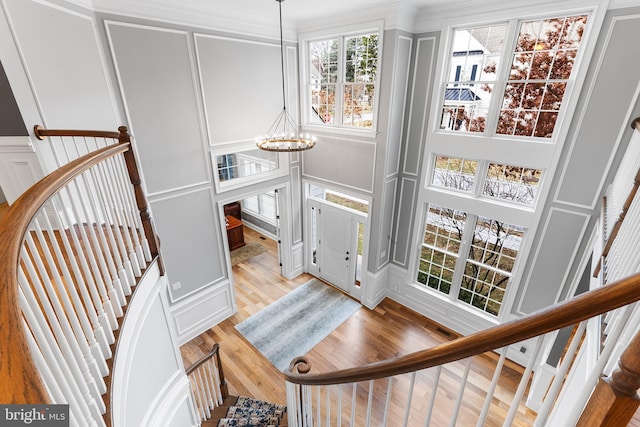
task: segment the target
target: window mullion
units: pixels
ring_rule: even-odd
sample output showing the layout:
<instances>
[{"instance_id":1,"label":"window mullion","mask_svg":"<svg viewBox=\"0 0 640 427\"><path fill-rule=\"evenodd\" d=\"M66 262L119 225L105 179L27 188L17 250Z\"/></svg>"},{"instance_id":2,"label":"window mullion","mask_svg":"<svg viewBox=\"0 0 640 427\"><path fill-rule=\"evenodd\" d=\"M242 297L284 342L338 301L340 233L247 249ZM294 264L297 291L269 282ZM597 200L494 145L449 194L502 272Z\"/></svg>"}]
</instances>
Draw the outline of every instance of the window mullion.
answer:
<instances>
[{"instance_id":1,"label":"window mullion","mask_svg":"<svg viewBox=\"0 0 640 427\"><path fill-rule=\"evenodd\" d=\"M487 123L485 129L485 136L490 137L495 136L497 124L500 116L501 106L503 101L505 89L510 73L513 54L517 42L518 26L518 20L514 19L509 22L508 29L500 58L500 63L494 88L494 95L491 99L487 116Z\"/></svg>"},{"instance_id":2,"label":"window mullion","mask_svg":"<svg viewBox=\"0 0 640 427\"><path fill-rule=\"evenodd\" d=\"M487 174L489 165L489 161L485 160L478 161L478 166L476 171L475 182L473 193L474 198L479 198L482 194L484 190L485 181Z\"/></svg>"},{"instance_id":3,"label":"window mullion","mask_svg":"<svg viewBox=\"0 0 640 427\"><path fill-rule=\"evenodd\" d=\"M344 112L343 108L345 79L345 69L346 53L344 43L345 45L345 38L341 35L338 39L338 56L339 60L337 65L338 69L337 71L338 79L335 86L335 125L339 126L343 126L343 116Z\"/></svg>"},{"instance_id":4,"label":"window mullion","mask_svg":"<svg viewBox=\"0 0 640 427\"><path fill-rule=\"evenodd\" d=\"M461 283L466 264L467 257L473 240L474 231L476 225L477 215L471 214L467 214L462 240L453 276L451 288L449 295L450 300L457 301Z\"/></svg>"}]
</instances>

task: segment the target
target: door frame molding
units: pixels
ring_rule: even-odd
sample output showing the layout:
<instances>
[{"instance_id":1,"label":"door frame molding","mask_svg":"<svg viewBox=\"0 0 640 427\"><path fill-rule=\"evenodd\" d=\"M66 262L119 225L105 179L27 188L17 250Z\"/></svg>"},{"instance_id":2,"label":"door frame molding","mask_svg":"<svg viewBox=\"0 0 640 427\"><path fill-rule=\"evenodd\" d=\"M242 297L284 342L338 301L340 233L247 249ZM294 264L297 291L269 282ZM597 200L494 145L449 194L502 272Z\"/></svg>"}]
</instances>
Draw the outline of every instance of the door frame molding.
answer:
<instances>
[{"instance_id":1,"label":"door frame molding","mask_svg":"<svg viewBox=\"0 0 640 427\"><path fill-rule=\"evenodd\" d=\"M349 291L349 295L361 301L364 297L367 278L367 270L369 249L371 212L370 211L372 201L370 197L358 194L342 189L338 190L319 183L303 180L304 206L303 221L303 225L305 233L304 246L304 262L305 272L309 273L315 276L320 276L316 266L311 263L311 249L312 225L310 216L311 208L311 202L321 205L325 205L345 211L353 216L362 218L365 228L364 233L362 257L362 268L360 280L360 286L356 288L355 283L351 282L348 287ZM330 202L310 196L308 189L309 184L321 187L361 199L366 200L369 206L369 211L367 214ZM354 267L357 268L357 262Z\"/></svg>"}]
</instances>

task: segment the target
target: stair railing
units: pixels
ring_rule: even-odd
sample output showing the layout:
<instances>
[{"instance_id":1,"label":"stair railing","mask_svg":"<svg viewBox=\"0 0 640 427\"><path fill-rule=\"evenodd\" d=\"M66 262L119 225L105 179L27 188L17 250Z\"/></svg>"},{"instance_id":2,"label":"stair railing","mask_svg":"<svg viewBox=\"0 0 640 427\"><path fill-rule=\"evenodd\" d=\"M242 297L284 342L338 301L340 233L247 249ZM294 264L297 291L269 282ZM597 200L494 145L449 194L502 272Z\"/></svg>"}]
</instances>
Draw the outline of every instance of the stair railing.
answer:
<instances>
[{"instance_id":1,"label":"stair railing","mask_svg":"<svg viewBox=\"0 0 640 427\"><path fill-rule=\"evenodd\" d=\"M107 359L111 358L124 311L138 282L152 263L158 263L160 269L158 245L126 126L116 132L63 130L46 130L36 126L35 132L38 137L73 138L76 142L74 155L69 155L60 167L35 184L13 203L0 224L0 356L0 402L6 404L69 403L69 421L71 426L103 426L110 423L104 397L108 392L105 379L109 374Z\"/></svg>"},{"instance_id":2,"label":"stair railing","mask_svg":"<svg viewBox=\"0 0 640 427\"><path fill-rule=\"evenodd\" d=\"M303 357L294 359L286 373L288 413L291 425L303 427L318 425L403 425L482 426L486 425L583 426L626 426L638 407L639 400L636 392L640 384L640 337L637 332L640 324L640 309L636 303L640 298L640 195L635 184L624 206L625 211L613 235L625 236L624 240L612 238L608 245L609 255L619 265L604 286L524 317L421 351L358 367L323 373L312 373L310 360ZM569 326L575 329L537 413L525 407L524 403L534 367L540 363L543 342L548 335ZM507 352L525 348L532 348L515 389L509 390L500 383ZM587 333L589 321L600 323L602 318L613 319L607 327L604 344ZM477 372L487 365L486 359L493 360L491 382L484 380L487 374ZM619 365L609 377L600 377L622 352ZM481 367L478 358L481 354L487 356ZM640 131L640 119L636 119L633 126ZM448 382L446 390L438 385ZM622 222L625 216L635 220ZM623 354L623 347L631 341ZM451 392L457 386L457 394Z\"/></svg>"},{"instance_id":3,"label":"stair railing","mask_svg":"<svg viewBox=\"0 0 640 427\"><path fill-rule=\"evenodd\" d=\"M224 400L228 395L228 390L221 362L219 344L216 343L208 354L201 358L186 370L186 374L189 379L191 388L192 396L196 406L197 411L200 415L202 420L205 421L211 418L212 410L216 407L222 405Z\"/></svg>"}]
</instances>

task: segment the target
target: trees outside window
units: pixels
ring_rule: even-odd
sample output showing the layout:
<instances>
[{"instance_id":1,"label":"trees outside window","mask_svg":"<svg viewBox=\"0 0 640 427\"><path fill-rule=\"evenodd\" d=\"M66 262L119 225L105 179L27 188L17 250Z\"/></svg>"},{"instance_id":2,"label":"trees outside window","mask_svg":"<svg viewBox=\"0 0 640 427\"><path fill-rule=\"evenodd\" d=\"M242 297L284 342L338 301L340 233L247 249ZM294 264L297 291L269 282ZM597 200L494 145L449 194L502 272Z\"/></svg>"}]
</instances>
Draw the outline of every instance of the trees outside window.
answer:
<instances>
[{"instance_id":1,"label":"trees outside window","mask_svg":"<svg viewBox=\"0 0 640 427\"><path fill-rule=\"evenodd\" d=\"M444 130L538 138L552 138L567 86L572 74L587 23L588 15L576 15L493 25L455 30L443 103L440 129ZM510 25L518 25L517 39L512 42L506 39ZM492 101L493 94L502 86L501 101ZM487 123L496 123L490 129L486 129ZM502 54L510 46L511 53Z\"/></svg>"},{"instance_id":2,"label":"trees outside window","mask_svg":"<svg viewBox=\"0 0 640 427\"><path fill-rule=\"evenodd\" d=\"M376 92L378 60L378 32L344 36L339 36L321 40L315 40L307 42L308 50L307 82L311 123L354 128L372 129L374 125L374 112Z\"/></svg>"},{"instance_id":3,"label":"trees outside window","mask_svg":"<svg viewBox=\"0 0 640 427\"><path fill-rule=\"evenodd\" d=\"M520 227L498 220L482 217L446 207L430 204L427 210L416 281L426 286L495 316L499 314L506 291L511 279L515 264L526 230Z\"/></svg>"}]
</instances>

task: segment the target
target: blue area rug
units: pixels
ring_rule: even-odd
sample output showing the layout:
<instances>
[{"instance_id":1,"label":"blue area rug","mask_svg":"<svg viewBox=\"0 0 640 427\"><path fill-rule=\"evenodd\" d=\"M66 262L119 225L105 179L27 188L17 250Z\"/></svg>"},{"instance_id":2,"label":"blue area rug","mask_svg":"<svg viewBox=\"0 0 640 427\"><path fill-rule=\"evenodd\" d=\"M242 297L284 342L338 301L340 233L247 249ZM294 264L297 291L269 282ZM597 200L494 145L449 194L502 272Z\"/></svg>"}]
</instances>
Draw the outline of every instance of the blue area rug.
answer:
<instances>
[{"instance_id":1,"label":"blue area rug","mask_svg":"<svg viewBox=\"0 0 640 427\"><path fill-rule=\"evenodd\" d=\"M294 357L303 356L360 308L360 304L328 285L323 283L316 279L312 279L237 325L236 329L279 370L283 372L287 370L290 362Z\"/></svg>"}]
</instances>

